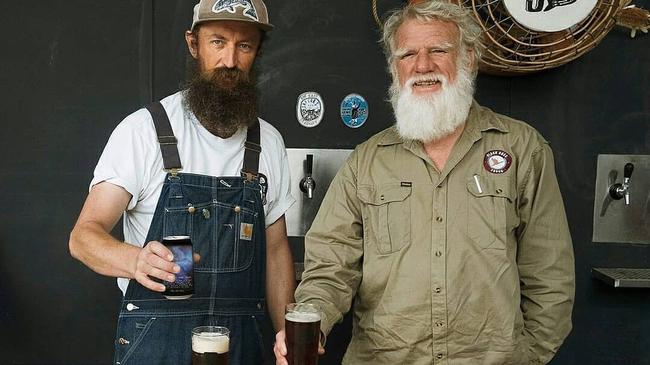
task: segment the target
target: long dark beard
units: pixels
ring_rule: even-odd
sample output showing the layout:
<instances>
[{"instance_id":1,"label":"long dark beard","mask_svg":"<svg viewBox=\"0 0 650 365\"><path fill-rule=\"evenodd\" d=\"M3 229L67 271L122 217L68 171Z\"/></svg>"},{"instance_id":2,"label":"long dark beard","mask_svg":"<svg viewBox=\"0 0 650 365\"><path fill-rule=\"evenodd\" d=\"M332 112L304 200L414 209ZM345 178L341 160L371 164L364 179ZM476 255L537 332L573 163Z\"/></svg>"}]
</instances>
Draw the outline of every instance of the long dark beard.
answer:
<instances>
[{"instance_id":1,"label":"long dark beard","mask_svg":"<svg viewBox=\"0 0 650 365\"><path fill-rule=\"evenodd\" d=\"M257 120L258 112L258 94L255 84L255 77L252 72L248 74L236 68L218 68L211 71L206 75L201 75L198 69L197 62L193 59L188 65L188 76L185 86L187 90L185 100L186 106L191 110L202 125L211 133L222 138L227 138L233 135L238 129L250 126Z\"/></svg>"}]
</instances>

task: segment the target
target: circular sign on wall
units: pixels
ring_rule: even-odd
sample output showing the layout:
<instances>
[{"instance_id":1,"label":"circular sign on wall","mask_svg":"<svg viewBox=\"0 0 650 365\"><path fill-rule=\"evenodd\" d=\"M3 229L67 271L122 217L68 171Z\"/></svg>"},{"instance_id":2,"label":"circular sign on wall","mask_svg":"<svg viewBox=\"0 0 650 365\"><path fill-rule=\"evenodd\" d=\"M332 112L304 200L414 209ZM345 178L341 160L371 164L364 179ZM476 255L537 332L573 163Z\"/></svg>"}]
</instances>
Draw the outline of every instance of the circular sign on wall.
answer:
<instances>
[{"instance_id":1,"label":"circular sign on wall","mask_svg":"<svg viewBox=\"0 0 650 365\"><path fill-rule=\"evenodd\" d=\"M340 115L344 124L351 128L358 128L362 126L368 118L369 110L368 103L361 95L353 93L346 96L343 100L340 107Z\"/></svg>"},{"instance_id":2,"label":"circular sign on wall","mask_svg":"<svg viewBox=\"0 0 650 365\"><path fill-rule=\"evenodd\" d=\"M299 122L302 126L309 128L317 126L322 120L324 112L324 104L321 96L315 92L305 92L300 94L296 105L296 115Z\"/></svg>"},{"instance_id":3,"label":"circular sign on wall","mask_svg":"<svg viewBox=\"0 0 650 365\"><path fill-rule=\"evenodd\" d=\"M520 24L526 28L536 31L543 32L554 32L567 29L579 23L587 17L596 6L597 0L504 0L505 7L513 18Z\"/></svg>"}]
</instances>

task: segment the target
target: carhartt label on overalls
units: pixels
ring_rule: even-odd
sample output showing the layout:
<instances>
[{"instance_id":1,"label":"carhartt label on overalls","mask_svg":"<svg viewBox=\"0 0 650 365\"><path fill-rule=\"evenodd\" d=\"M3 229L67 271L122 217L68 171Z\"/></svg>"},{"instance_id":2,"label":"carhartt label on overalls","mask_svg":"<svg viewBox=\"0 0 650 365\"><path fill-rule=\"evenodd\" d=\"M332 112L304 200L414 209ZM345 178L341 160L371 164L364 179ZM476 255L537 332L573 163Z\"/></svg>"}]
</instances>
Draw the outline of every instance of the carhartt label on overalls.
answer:
<instances>
[{"instance_id":1,"label":"carhartt label on overalls","mask_svg":"<svg viewBox=\"0 0 650 365\"><path fill-rule=\"evenodd\" d=\"M247 223L241 223L240 230L240 239L243 240L249 240L249 242L252 238L253 232L253 224Z\"/></svg>"}]
</instances>

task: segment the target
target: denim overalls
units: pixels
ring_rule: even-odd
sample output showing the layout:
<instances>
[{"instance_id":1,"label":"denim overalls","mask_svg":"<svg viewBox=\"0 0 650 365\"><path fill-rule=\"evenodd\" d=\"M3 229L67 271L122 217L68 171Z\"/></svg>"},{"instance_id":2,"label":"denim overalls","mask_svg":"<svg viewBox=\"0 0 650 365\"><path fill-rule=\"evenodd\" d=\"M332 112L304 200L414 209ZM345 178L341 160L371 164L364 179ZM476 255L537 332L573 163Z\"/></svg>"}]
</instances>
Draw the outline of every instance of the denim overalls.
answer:
<instances>
[{"instance_id":1,"label":"denim overalls","mask_svg":"<svg viewBox=\"0 0 650 365\"><path fill-rule=\"evenodd\" d=\"M177 173L181 166L176 143L167 114L160 103L153 103L147 107L153 117L167 174L145 243L170 235L190 235L194 250L201 258L194 268L194 295L188 300L168 300L160 293L147 290L135 280L130 281L121 306L115 345L115 364L128 365L164 364L187 365L191 364L191 329L197 326L206 325L226 326L230 331L229 365L254 365L263 363L262 329L265 319L265 223L260 184L257 177L260 148L260 131L258 122L248 130L242 176L215 177L202 175Z\"/></svg>"}]
</instances>

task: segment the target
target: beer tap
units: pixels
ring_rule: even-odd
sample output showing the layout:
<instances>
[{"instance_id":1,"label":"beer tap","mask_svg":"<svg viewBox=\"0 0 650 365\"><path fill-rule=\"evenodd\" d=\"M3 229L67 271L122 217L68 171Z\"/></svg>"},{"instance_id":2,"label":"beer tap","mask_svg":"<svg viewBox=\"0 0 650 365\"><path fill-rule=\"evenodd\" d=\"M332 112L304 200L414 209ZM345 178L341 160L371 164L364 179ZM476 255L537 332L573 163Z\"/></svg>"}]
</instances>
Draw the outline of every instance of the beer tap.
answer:
<instances>
[{"instance_id":1,"label":"beer tap","mask_svg":"<svg viewBox=\"0 0 650 365\"><path fill-rule=\"evenodd\" d=\"M625 205L630 205L630 181L632 173L634 169L634 165L631 163L627 163L624 167L624 179L622 184L618 183L612 184L609 188L609 195L612 199L619 200L625 197Z\"/></svg>"},{"instance_id":2,"label":"beer tap","mask_svg":"<svg viewBox=\"0 0 650 365\"><path fill-rule=\"evenodd\" d=\"M300 181L300 190L307 194L307 199L313 199L313 192L316 187L316 183L312 176L313 164L313 154L307 154L304 163L305 172L306 176Z\"/></svg>"}]
</instances>

